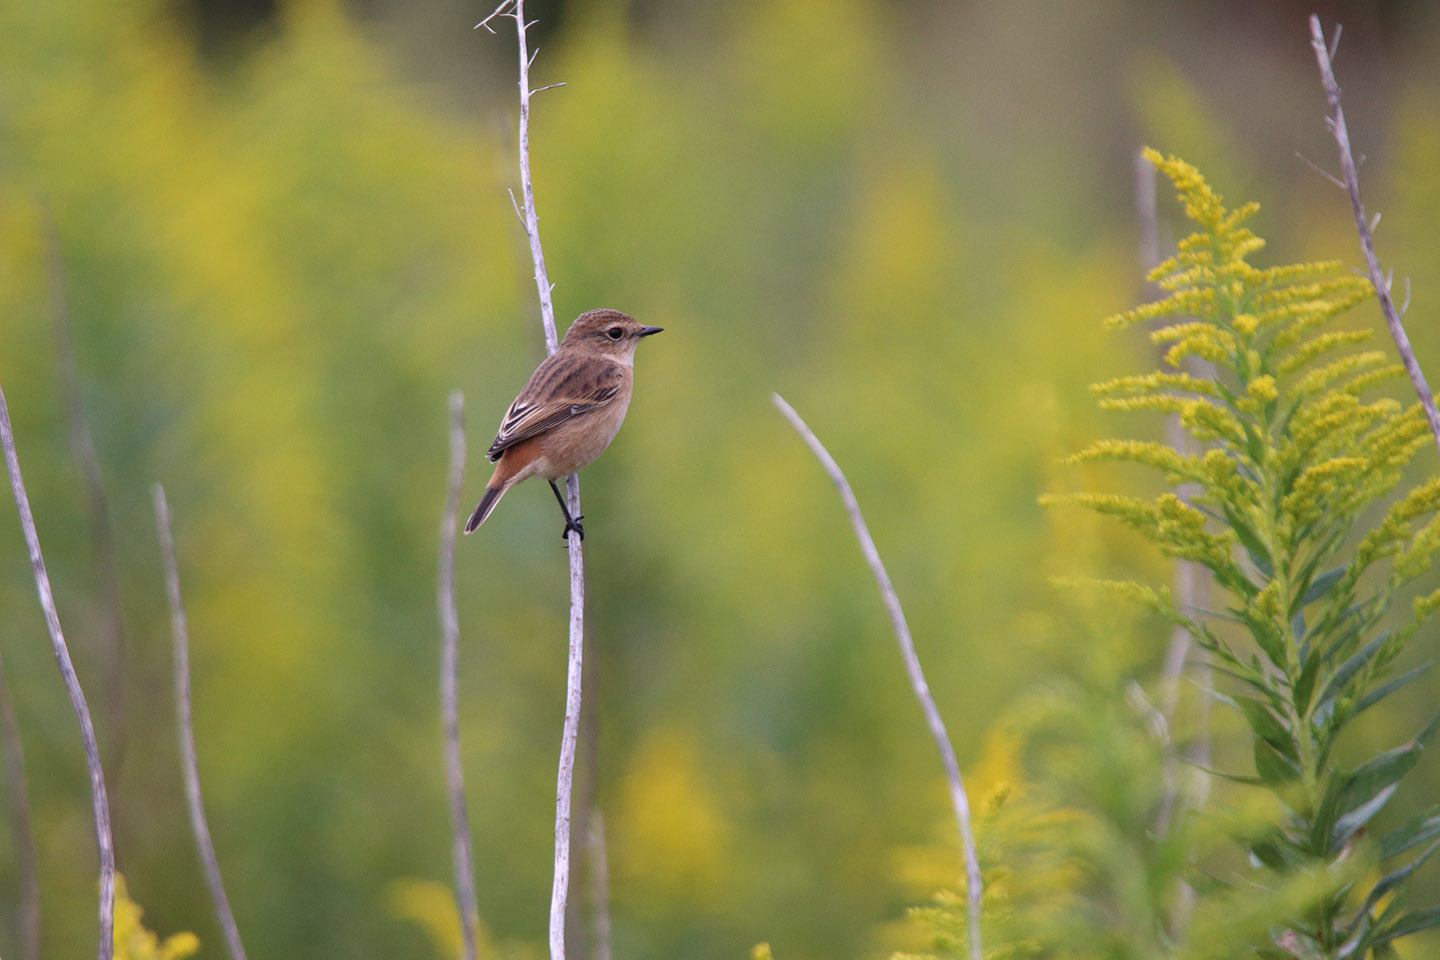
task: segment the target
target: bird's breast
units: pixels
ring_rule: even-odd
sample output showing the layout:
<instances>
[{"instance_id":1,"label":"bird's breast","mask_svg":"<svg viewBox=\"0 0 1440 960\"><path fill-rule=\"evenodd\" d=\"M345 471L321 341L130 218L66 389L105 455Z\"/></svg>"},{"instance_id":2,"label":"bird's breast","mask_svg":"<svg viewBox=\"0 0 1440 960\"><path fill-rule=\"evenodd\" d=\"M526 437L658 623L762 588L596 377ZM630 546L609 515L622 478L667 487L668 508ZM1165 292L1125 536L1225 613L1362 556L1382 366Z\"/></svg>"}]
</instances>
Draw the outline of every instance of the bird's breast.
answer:
<instances>
[{"instance_id":1,"label":"bird's breast","mask_svg":"<svg viewBox=\"0 0 1440 960\"><path fill-rule=\"evenodd\" d=\"M577 472L595 460L611 443L623 423L628 408L629 392L591 413L566 422L537 438L539 448L540 474L553 478Z\"/></svg>"}]
</instances>

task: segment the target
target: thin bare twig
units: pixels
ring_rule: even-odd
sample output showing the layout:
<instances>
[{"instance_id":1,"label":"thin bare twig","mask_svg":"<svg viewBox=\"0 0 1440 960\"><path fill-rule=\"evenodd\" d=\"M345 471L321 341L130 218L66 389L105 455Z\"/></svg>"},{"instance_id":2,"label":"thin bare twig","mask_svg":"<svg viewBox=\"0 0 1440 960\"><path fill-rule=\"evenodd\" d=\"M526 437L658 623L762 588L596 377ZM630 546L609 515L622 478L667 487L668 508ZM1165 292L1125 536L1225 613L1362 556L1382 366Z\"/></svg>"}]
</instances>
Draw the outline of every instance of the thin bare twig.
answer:
<instances>
[{"instance_id":1,"label":"thin bare twig","mask_svg":"<svg viewBox=\"0 0 1440 960\"><path fill-rule=\"evenodd\" d=\"M203 804L192 721L188 629L182 598L172 530L171 516L163 486L157 482L152 489L153 504L164 569L173 638L174 680L179 747L189 820L206 883L232 960L245 960L246 956L222 880Z\"/></svg>"},{"instance_id":2,"label":"thin bare twig","mask_svg":"<svg viewBox=\"0 0 1440 960\"><path fill-rule=\"evenodd\" d=\"M72 333L65 266L58 228L47 201L42 195L40 205L45 241L57 370L69 433L70 447L84 481L89 507L90 531L97 584L104 612L100 655L109 725L107 751L111 776L116 776L124 754L125 736L124 669L124 635L117 559L106 494L102 480L98 455L83 404L78 363Z\"/></svg>"},{"instance_id":3,"label":"thin bare twig","mask_svg":"<svg viewBox=\"0 0 1440 960\"><path fill-rule=\"evenodd\" d=\"M461 918L466 960L477 960L476 934L479 914L474 880L473 851L465 792L459 732L458 688L459 633L454 574L455 537L458 506L463 484L466 453L463 394L457 391L450 394L450 458L447 493L440 529L437 605L441 630L440 695L447 788L449 794L452 837L452 857L457 905Z\"/></svg>"},{"instance_id":4,"label":"thin bare twig","mask_svg":"<svg viewBox=\"0 0 1440 960\"><path fill-rule=\"evenodd\" d=\"M1382 269L1374 244L1372 229L1366 216L1360 193L1357 164L1354 159L1341 102L1341 93L1333 70L1332 59L1339 37L1338 26L1332 43L1327 46L1318 16L1312 14L1310 21L1311 42L1330 109L1326 124L1336 142L1344 185L1349 197L1370 281L1376 292L1388 328L1395 342L1404 367L1419 398L1437 445L1440 450L1440 413L1412 348L1391 294L1391 283Z\"/></svg>"},{"instance_id":5,"label":"thin bare twig","mask_svg":"<svg viewBox=\"0 0 1440 960\"><path fill-rule=\"evenodd\" d=\"M565 960L565 917L570 868L570 824L574 769L582 695L585 580L581 542L577 536L568 538L570 567L570 603L566 706L557 776L555 841L555 865L551 899L549 940L552 960ZM572 474L567 477L567 497L571 516L580 516L578 475Z\"/></svg>"},{"instance_id":6,"label":"thin bare twig","mask_svg":"<svg viewBox=\"0 0 1440 960\"><path fill-rule=\"evenodd\" d=\"M565 918L570 872L570 826L575 758L582 698L585 587L582 540L576 535L567 539L569 553L570 601L566 707L557 775L554 870L549 921L549 945L552 960L565 958ZM525 20L523 0L505 0L479 26L484 26L507 10L516 23L519 76L518 156L525 230L529 244L548 354L553 354L559 345L551 294L553 287L548 278L539 231L530 165L529 140L529 110L532 91L528 74L534 58L528 47L528 29L533 23ZM566 498L571 516L581 516L579 478L575 473L566 477Z\"/></svg>"},{"instance_id":7,"label":"thin bare twig","mask_svg":"<svg viewBox=\"0 0 1440 960\"><path fill-rule=\"evenodd\" d=\"M901 605L866 524L853 491L839 466L821 442L789 404L779 394L772 394L772 401L820 462L839 492L863 554L872 571L891 620L908 677L941 757L947 778L966 868L967 904L967 925L971 960L982 960L981 921L982 880L972 828L969 802L955 753L921 667Z\"/></svg>"},{"instance_id":8,"label":"thin bare twig","mask_svg":"<svg viewBox=\"0 0 1440 960\"><path fill-rule=\"evenodd\" d=\"M0 662L0 741L7 784L7 794L20 895L19 911L20 949L23 960L39 960L40 906L38 875L38 860L34 843L29 807L28 788L18 724L7 681Z\"/></svg>"},{"instance_id":9,"label":"thin bare twig","mask_svg":"<svg viewBox=\"0 0 1440 960\"><path fill-rule=\"evenodd\" d=\"M113 949L115 863L109 806L92 719L64 638L30 505L22 477L4 390L0 388L0 439L43 613L57 663L80 728L90 786L99 862L98 946L97 953L99 960L111 960Z\"/></svg>"}]
</instances>

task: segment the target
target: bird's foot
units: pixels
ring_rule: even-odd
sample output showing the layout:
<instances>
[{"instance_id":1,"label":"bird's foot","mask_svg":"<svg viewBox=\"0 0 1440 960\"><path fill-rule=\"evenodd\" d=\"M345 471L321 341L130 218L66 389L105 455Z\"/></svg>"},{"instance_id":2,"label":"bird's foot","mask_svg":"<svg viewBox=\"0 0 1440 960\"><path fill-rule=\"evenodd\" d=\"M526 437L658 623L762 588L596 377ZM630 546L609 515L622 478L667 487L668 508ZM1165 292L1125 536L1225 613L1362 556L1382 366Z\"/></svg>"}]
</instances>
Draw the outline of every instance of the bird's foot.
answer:
<instances>
[{"instance_id":1,"label":"bird's foot","mask_svg":"<svg viewBox=\"0 0 1440 960\"><path fill-rule=\"evenodd\" d=\"M584 520L584 515L581 515L573 518L566 517L566 526L562 532L562 540L568 541L569 535L572 530L578 535L582 543L585 535L583 526L580 521Z\"/></svg>"}]
</instances>

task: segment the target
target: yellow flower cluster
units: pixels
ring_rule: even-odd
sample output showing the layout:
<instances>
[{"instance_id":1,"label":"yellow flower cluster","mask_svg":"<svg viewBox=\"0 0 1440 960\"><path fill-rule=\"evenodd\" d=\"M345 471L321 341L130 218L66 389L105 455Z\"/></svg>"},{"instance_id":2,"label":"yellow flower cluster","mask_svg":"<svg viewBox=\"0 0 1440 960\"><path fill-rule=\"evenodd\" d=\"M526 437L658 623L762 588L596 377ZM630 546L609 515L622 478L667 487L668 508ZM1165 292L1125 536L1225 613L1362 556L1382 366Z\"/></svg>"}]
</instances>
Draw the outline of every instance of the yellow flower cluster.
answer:
<instances>
[{"instance_id":1,"label":"yellow flower cluster","mask_svg":"<svg viewBox=\"0 0 1440 960\"><path fill-rule=\"evenodd\" d=\"M1308 589L1365 508L1395 488L1404 468L1428 437L1422 411L1386 397L1367 399L1366 392L1404 373L1380 350L1345 352L1373 336L1369 329L1332 329L1336 319L1371 294L1363 278L1337 274L1338 261L1257 268L1246 259L1265 244L1242 224L1259 209L1251 203L1230 211L1195 168L1177 158L1146 151L1147 158L1171 180L1196 230L1149 276L1167 295L1106 319L1110 328L1149 323L1151 340L1165 350L1161 369L1100 382L1091 388L1101 409L1169 413L1208 450L1201 454L1185 453L1163 443L1125 439L1099 440L1067 459L1072 464L1101 461L1138 463L1159 470L1171 486L1195 485L1187 503L1170 493L1151 500L1091 492L1055 498L1118 518L1147 537L1168 555L1202 562L1259 620L1272 617L1282 626L1271 636L1282 637L1291 616L1308 601ZM1428 485L1400 501L1383 524L1359 544L1352 565L1336 577L1352 593L1364 568L1383 556L1393 561L1392 588L1423 571L1440 545L1440 520L1412 534L1411 520L1440 509L1440 493ZM1232 556L1238 544L1249 557L1243 568ZM1440 607L1440 599L1423 598L1416 610Z\"/></svg>"}]
</instances>

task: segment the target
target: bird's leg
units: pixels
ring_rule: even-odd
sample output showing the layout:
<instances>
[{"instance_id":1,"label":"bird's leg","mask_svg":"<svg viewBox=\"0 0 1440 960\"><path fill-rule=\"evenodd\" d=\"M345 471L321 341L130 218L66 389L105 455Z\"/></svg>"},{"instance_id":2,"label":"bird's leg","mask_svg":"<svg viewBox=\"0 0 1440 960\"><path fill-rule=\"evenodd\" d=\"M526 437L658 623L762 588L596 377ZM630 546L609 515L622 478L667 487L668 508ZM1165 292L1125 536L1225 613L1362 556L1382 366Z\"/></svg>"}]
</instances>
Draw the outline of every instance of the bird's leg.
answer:
<instances>
[{"instance_id":1,"label":"bird's leg","mask_svg":"<svg viewBox=\"0 0 1440 960\"><path fill-rule=\"evenodd\" d=\"M568 540L569 533L573 530L579 535L580 540L584 541L584 529L580 521L584 519L584 515L572 517L563 497L554 480L548 481L565 518L565 527L562 533L562 539Z\"/></svg>"}]
</instances>

